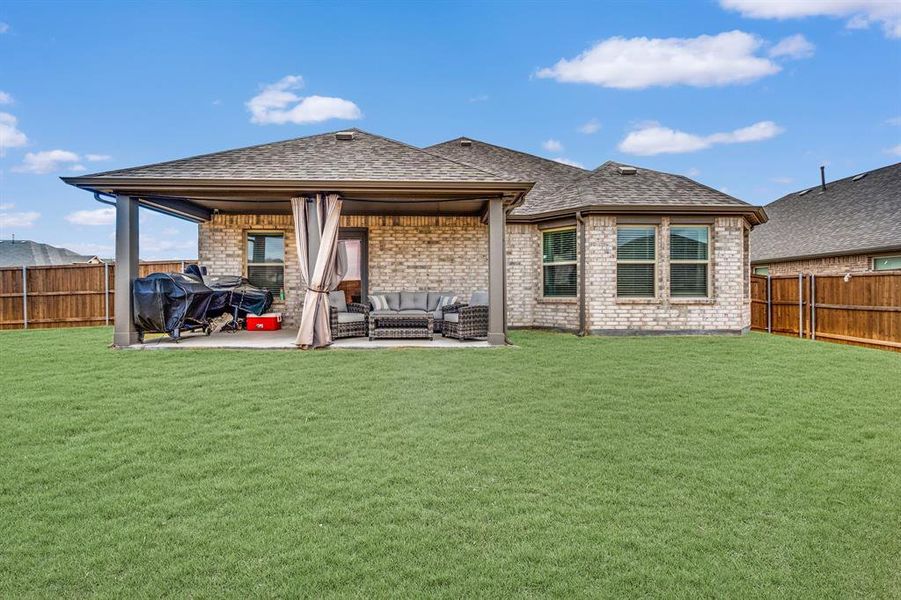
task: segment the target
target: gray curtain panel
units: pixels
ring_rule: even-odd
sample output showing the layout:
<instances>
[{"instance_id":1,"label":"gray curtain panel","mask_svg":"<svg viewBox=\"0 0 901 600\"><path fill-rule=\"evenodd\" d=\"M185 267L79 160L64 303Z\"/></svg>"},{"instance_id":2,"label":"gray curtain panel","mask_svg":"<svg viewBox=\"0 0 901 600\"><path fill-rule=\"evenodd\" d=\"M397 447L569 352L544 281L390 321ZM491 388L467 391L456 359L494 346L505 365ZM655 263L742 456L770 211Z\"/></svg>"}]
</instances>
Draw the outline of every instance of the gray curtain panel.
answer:
<instances>
[{"instance_id":1,"label":"gray curtain panel","mask_svg":"<svg viewBox=\"0 0 901 600\"><path fill-rule=\"evenodd\" d=\"M292 198L292 208L295 224L295 231L301 275L306 285L306 289L299 329L295 344L303 349L319 348L330 345L332 341L330 326L328 293L336 288L346 271L347 262L346 255L339 248L338 237L342 199L336 194L317 194L313 202L303 198Z\"/></svg>"}]
</instances>

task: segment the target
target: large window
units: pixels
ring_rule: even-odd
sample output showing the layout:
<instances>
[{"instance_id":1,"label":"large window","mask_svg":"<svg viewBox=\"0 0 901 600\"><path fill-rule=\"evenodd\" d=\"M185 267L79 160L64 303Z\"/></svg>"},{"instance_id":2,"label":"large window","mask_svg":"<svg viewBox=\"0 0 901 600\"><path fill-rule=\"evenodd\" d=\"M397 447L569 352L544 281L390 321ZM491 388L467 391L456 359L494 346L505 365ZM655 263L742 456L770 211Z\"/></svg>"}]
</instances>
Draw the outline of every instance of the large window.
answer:
<instances>
[{"instance_id":1,"label":"large window","mask_svg":"<svg viewBox=\"0 0 901 600\"><path fill-rule=\"evenodd\" d=\"M248 232L247 237L247 250L246 254L247 272L247 277L252 285L267 289L277 296L282 292L284 281L284 237L283 233L261 232Z\"/></svg>"},{"instance_id":2,"label":"large window","mask_svg":"<svg viewBox=\"0 0 901 600\"><path fill-rule=\"evenodd\" d=\"M656 293L656 228L652 226L618 226L617 231L617 296L622 297L654 297Z\"/></svg>"},{"instance_id":3,"label":"large window","mask_svg":"<svg viewBox=\"0 0 901 600\"><path fill-rule=\"evenodd\" d=\"M673 226L670 230L670 296L675 297L708 297L708 278L709 256L708 248L709 228L705 226Z\"/></svg>"},{"instance_id":4,"label":"large window","mask_svg":"<svg viewBox=\"0 0 901 600\"><path fill-rule=\"evenodd\" d=\"M575 297L577 293L577 265L576 228L543 231L543 255L542 259L543 273L543 297Z\"/></svg>"},{"instance_id":5,"label":"large window","mask_svg":"<svg viewBox=\"0 0 901 600\"><path fill-rule=\"evenodd\" d=\"M895 256L891 256L875 257L873 260L873 269L876 271L897 270L901 270L901 255L897 255Z\"/></svg>"}]
</instances>

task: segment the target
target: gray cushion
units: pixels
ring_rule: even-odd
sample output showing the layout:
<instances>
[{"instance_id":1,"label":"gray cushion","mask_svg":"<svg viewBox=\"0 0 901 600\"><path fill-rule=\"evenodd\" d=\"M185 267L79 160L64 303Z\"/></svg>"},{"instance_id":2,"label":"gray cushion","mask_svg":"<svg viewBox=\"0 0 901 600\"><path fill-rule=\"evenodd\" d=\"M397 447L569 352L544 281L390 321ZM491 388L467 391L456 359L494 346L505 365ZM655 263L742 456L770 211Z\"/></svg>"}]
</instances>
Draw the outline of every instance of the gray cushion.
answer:
<instances>
[{"instance_id":1,"label":"gray cushion","mask_svg":"<svg viewBox=\"0 0 901 600\"><path fill-rule=\"evenodd\" d=\"M391 292L387 293L383 293L386 298L390 309L395 311L400 310L400 294L397 292Z\"/></svg>"},{"instance_id":2,"label":"gray cushion","mask_svg":"<svg viewBox=\"0 0 901 600\"><path fill-rule=\"evenodd\" d=\"M424 316L428 314L427 311L418 309L405 309L400 311L399 310L399 314L404 315L420 316Z\"/></svg>"},{"instance_id":3,"label":"gray cushion","mask_svg":"<svg viewBox=\"0 0 901 600\"><path fill-rule=\"evenodd\" d=\"M439 308L431 312L433 312L433 318L437 320L439 320L443 319L443 309Z\"/></svg>"},{"instance_id":4,"label":"gray cushion","mask_svg":"<svg viewBox=\"0 0 901 600\"><path fill-rule=\"evenodd\" d=\"M455 322L453 323L459 322L459 313L449 313L444 316L444 321L449 322Z\"/></svg>"},{"instance_id":5,"label":"gray cushion","mask_svg":"<svg viewBox=\"0 0 901 600\"><path fill-rule=\"evenodd\" d=\"M359 313L339 312L337 315L337 319L338 323L343 323L362 322L365 318L365 314Z\"/></svg>"},{"instance_id":6,"label":"gray cushion","mask_svg":"<svg viewBox=\"0 0 901 600\"><path fill-rule=\"evenodd\" d=\"M474 306L487 305L489 304L487 291L477 291L472 293L470 300L469 305Z\"/></svg>"},{"instance_id":7,"label":"gray cushion","mask_svg":"<svg viewBox=\"0 0 901 600\"><path fill-rule=\"evenodd\" d=\"M428 292L400 292L400 310L409 310L413 309L426 311L428 307Z\"/></svg>"},{"instance_id":8,"label":"gray cushion","mask_svg":"<svg viewBox=\"0 0 901 600\"><path fill-rule=\"evenodd\" d=\"M329 293L329 300L330 306L338 310L338 313L347 312L347 308L345 295L344 291L338 290Z\"/></svg>"},{"instance_id":9,"label":"gray cushion","mask_svg":"<svg viewBox=\"0 0 901 600\"><path fill-rule=\"evenodd\" d=\"M436 310L438 306L439 299L443 296L453 296L453 294L449 292L428 292L428 303L427 310L432 311Z\"/></svg>"},{"instance_id":10,"label":"gray cushion","mask_svg":"<svg viewBox=\"0 0 901 600\"><path fill-rule=\"evenodd\" d=\"M387 300L384 295L375 294L368 296L370 306L373 311L382 310L388 310Z\"/></svg>"},{"instance_id":11,"label":"gray cushion","mask_svg":"<svg viewBox=\"0 0 901 600\"><path fill-rule=\"evenodd\" d=\"M370 315L377 316L389 315L393 315L398 314L398 311L396 311L388 309L389 310L374 310L370 312Z\"/></svg>"}]
</instances>

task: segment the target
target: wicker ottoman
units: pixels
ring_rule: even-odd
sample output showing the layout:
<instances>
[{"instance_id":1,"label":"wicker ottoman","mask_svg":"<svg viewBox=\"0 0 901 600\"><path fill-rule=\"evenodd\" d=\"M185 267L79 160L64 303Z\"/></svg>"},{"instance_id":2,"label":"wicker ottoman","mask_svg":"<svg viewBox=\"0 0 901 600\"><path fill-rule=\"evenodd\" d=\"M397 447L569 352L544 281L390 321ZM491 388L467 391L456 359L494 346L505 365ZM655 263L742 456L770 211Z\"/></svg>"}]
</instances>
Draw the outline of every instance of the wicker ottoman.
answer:
<instances>
[{"instance_id":1,"label":"wicker ottoman","mask_svg":"<svg viewBox=\"0 0 901 600\"><path fill-rule=\"evenodd\" d=\"M399 314L385 314L377 315L369 314L369 337L370 341L377 339L433 339L433 318L431 314L421 315Z\"/></svg>"}]
</instances>

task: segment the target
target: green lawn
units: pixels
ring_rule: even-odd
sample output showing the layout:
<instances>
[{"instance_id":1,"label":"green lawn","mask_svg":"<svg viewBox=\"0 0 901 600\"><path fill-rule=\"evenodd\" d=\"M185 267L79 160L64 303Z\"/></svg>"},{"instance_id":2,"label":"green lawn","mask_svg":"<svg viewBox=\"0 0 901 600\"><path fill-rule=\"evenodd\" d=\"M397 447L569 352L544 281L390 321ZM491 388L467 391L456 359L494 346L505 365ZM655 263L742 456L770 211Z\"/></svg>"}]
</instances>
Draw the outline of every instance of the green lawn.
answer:
<instances>
[{"instance_id":1,"label":"green lawn","mask_svg":"<svg viewBox=\"0 0 901 600\"><path fill-rule=\"evenodd\" d=\"M0 596L137 596L215 597L280 596L609 596L843 598L901 596L901 354L759 334L738 337L594 338L534 332L514 333L517 348L484 350L276 351L113 351L106 348L111 331L101 328L0 333Z\"/></svg>"}]
</instances>

